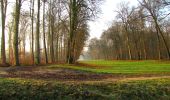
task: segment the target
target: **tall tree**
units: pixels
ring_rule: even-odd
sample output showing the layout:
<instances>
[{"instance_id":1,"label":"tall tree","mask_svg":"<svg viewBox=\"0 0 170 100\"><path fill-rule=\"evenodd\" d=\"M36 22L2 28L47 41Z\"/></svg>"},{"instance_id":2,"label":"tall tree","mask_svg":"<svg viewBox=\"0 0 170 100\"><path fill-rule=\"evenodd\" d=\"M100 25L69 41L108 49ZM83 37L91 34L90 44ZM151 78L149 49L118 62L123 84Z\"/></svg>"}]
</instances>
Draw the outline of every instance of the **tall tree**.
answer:
<instances>
[{"instance_id":1,"label":"tall tree","mask_svg":"<svg viewBox=\"0 0 170 100\"><path fill-rule=\"evenodd\" d=\"M160 13L162 13L161 10L162 6L163 6L159 0L156 1L156 2L153 0L148 0L150 1L146 0L142 0L142 2L139 1L139 2L142 6L146 8L146 9L149 13L152 18L155 25L156 32L158 39L159 45L160 47L160 40L161 42L160 37L161 36L162 39L165 47L167 51L167 54L169 60L170 58L170 52L167 41L164 36L163 34L163 30L161 29L160 20L159 18L162 17ZM160 36L159 35L160 33Z\"/></svg>"},{"instance_id":2,"label":"tall tree","mask_svg":"<svg viewBox=\"0 0 170 100\"><path fill-rule=\"evenodd\" d=\"M34 0L31 0L30 2L31 8L30 6L30 10L31 24L31 50L30 48L31 52L32 58L31 56L33 65L34 63Z\"/></svg>"},{"instance_id":3,"label":"tall tree","mask_svg":"<svg viewBox=\"0 0 170 100\"><path fill-rule=\"evenodd\" d=\"M50 45L50 49L51 59L52 64L53 63L55 59L54 58L54 30L55 18L54 7L51 0L50 1L50 22L51 20L50 24L50 28L51 32L50 30L51 34L50 33L51 37L50 39L51 39L50 43L51 41Z\"/></svg>"},{"instance_id":4,"label":"tall tree","mask_svg":"<svg viewBox=\"0 0 170 100\"><path fill-rule=\"evenodd\" d=\"M46 41L45 28L45 4L47 0L43 0L43 38L44 50L45 58L45 62L48 63L48 58L46 46Z\"/></svg>"},{"instance_id":5,"label":"tall tree","mask_svg":"<svg viewBox=\"0 0 170 100\"><path fill-rule=\"evenodd\" d=\"M118 12L118 16L116 17L120 18L123 24L124 30L122 31L125 31L126 35L126 42L128 50L129 58L131 61L133 59L132 54L132 52L130 44L129 29L128 18L132 13L133 11L129 9L129 7L128 3L124 3L124 2L120 4L119 7L120 7L119 11L116 12Z\"/></svg>"},{"instance_id":6,"label":"tall tree","mask_svg":"<svg viewBox=\"0 0 170 100\"><path fill-rule=\"evenodd\" d=\"M1 30L2 28L1 32L2 30L1 44L1 54L2 64L4 64L5 66L6 62L6 58L5 45L5 26L6 16L7 6L7 2L9 1L5 0L1 0L1 16L2 22L2 26Z\"/></svg>"},{"instance_id":7,"label":"tall tree","mask_svg":"<svg viewBox=\"0 0 170 100\"><path fill-rule=\"evenodd\" d=\"M97 8L96 4L100 1L102 0L85 0L87 1L83 0L69 0L69 30L70 28L69 33L68 41L67 58L67 63L71 64L74 63L75 63L76 59L75 61L76 57L74 55L75 49L76 51L75 45L76 47L76 38L80 38L76 36L79 36L75 34L77 34L77 31L82 22L84 23L84 22L89 20L96 15Z\"/></svg>"},{"instance_id":8,"label":"tall tree","mask_svg":"<svg viewBox=\"0 0 170 100\"><path fill-rule=\"evenodd\" d=\"M15 13L14 17L15 15L14 24L14 36L13 41L14 55L14 64L15 66L19 66L20 65L19 61L19 57L18 53L19 55L18 46L18 36L19 30L18 32L19 28L19 22L20 16L21 4L21 0L16 0L16 3L15 8L16 6L15 11Z\"/></svg>"},{"instance_id":9,"label":"tall tree","mask_svg":"<svg viewBox=\"0 0 170 100\"><path fill-rule=\"evenodd\" d=\"M37 16L36 29L36 36L35 39L36 37L35 46L35 64L40 64L40 39L39 41L40 37L40 0L37 0L37 5L38 3L37 10Z\"/></svg>"}]
</instances>

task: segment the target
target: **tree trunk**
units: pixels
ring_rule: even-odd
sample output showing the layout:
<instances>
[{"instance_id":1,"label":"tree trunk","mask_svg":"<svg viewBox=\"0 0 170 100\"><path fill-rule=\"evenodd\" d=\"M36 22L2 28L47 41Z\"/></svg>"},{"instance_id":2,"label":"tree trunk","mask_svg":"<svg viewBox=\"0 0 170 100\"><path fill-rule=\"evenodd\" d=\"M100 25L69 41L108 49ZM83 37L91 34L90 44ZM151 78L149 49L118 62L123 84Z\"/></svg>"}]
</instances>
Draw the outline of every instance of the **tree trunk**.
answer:
<instances>
[{"instance_id":1,"label":"tree trunk","mask_svg":"<svg viewBox=\"0 0 170 100\"><path fill-rule=\"evenodd\" d=\"M165 47L167 51L168 59L170 59L170 51L166 40L161 29L160 28L156 20L155 21L155 22L157 29L161 36L163 40Z\"/></svg>"},{"instance_id":2,"label":"tree trunk","mask_svg":"<svg viewBox=\"0 0 170 100\"><path fill-rule=\"evenodd\" d=\"M14 47L13 45L14 49L14 64L15 66L19 66L20 65L19 60L18 44L18 34L19 28L18 30L19 26L20 13L21 5L21 0L16 0L16 4L15 15L14 28L14 34L13 43Z\"/></svg>"},{"instance_id":3,"label":"tree trunk","mask_svg":"<svg viewBox=\"0 0 170 100\"><path fill-rule=\"evenodd\" d=\"M73 64L74 62L74 37L76 30L75 26L76 27L77 14L76 1L77 0L70 0L70 33L68 41L68 50L67 54L68 52L67 57L67 61L69 64Z\"/></svg>"},{"instance_id":4,"label":"tree trunk","mask_svg":"<svg viewBox=\"0 0 170 100\"><path fill-rule=\"evenodd\" d=\"M128 50L129 60L132 60L132 54L129 41L129 37L127 36L126 38Z\"/></svg>"},{"instance_id":5,"label":"tree trunk","mask_svg":"<svg viewBox=\"0 0 170 100\"><path fill-rule=\"evenodd\" d=\"M54 16L51 16L51 54L50 52L51 56L51 60L53 64L54 62Z\"/></svg>"},{"instance_id":6,"label":"tree trunk","mask_svg":"<svg viewBox=\"0 0 170 100\"><path fill-rule=\"evenodd\" d=\"M13 56L13 52L12 43L12 34L14 22L14 17L12 20L12 23L9 27L9 41L8 39L9 46L8 44L9 52L8 51L9 62L11 64L13 64L13 59L12 61Z\"/></svg>"},{"instance_id":7,"label":"tree trunk","mask_svg":"<svg viewBox=\"0 0 170 100\"><path fill-rule=\"evenodd\" d=\"M59 35L58 37L59 32L58 30L57 34L56 47L56 61L57 63L59 58L58 55L59 53L58 50L59 45L58 47L59 41Z\"/></svg>"},{"instance_id":8,"label":"tree trunk","mask_svg":"<svg viewBox=\"0 0 170 100\"><path fill-rule=\"evenodd\" d=\"M2 64L6 65L6 57L5 44L5 26L6 14L7 4L7 0L1 0L1 14L2 22L2 26L1 30L2 28L1 32L2 30L1 44L1 54ZM4 6L4 4L5 4L5 5Z\"/></svg>"},{"instance_id":9,"label":"tree trunk","mask_svg":"<svg viewBox=\"0 0 170 100\"><path fill-rule=\"evenodd\" d=\"M31 17L31 39L32 37L31 41L32 39L31 46L31 50L32 60L32 64L34 64L34 0L31 0L32 4L32 7L31 12L32 10Z\"/></svg>"},{"instance_id":10,"label":"tree trunk","mask_svg":"<svg viewBox=\"0 0 170 100\"><path fill-rule=\"evenodd\" d=\"M166 40L164 37L164 36L159 24L158 25L158 20L156 16L152 11L151 9L147 8L151 15L154 21L155 25L155 27L158 35L160 32L160 34L163 40L165 47L167 51L168 59L170 59L170 52L167 41ZM159 37L160 36L158 36L158 37Z\"/></svg>"},{"instance_id":11,"label":"tree trunk","mask_svg":"<svg viewBox=\"0 0 170 100\"><path fill-rule=\"evenodd\" d=\"M48 63L48 59L46 45L46 41L45 28L45 0L43 3L43 39L44 47L45 61L46 65Z\"/></svg>"},{"instance_id":12,"label":"tree trunk","mask_svg":"<svg viewBox=\"0 0 170 100\"><path fill-rule=\"evenodd\" d=\"M36 66L37 65L40 64L40 41L39 40L40 36L39 38L40 32L39 28L40 26L40 0L38 0L37 4L38 2L38 7L37 12L38 10L37 17L36 30L36 39L35 43L36 41L35 45L35 49L36 53L35 58L36 56L35 61Z\"/></svg>"}]
</instances>

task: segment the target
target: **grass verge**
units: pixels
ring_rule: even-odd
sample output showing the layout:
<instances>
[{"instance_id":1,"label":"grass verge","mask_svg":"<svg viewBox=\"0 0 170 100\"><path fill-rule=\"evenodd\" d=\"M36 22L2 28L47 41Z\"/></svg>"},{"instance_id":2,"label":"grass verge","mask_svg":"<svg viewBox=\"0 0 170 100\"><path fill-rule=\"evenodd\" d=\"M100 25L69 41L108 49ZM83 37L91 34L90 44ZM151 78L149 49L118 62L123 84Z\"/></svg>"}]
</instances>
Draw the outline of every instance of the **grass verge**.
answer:
<instances>
[{"instance_id":1,"label":"grass verge","mask_svg":"<svg viewBox=\"0 0 170 100\"><path fill-rule=\"evenodd\" d=\"M87 84L77 83L62 83L55 81L46 81L38 80L18 79L4 78L0 78L0 99L3 100L32 100L169 100L170 98L170 79L158 79L152 80L132 81L121 81L113 83L95 83L95 84L92 82Z\"/></svg>"}]
</instances>

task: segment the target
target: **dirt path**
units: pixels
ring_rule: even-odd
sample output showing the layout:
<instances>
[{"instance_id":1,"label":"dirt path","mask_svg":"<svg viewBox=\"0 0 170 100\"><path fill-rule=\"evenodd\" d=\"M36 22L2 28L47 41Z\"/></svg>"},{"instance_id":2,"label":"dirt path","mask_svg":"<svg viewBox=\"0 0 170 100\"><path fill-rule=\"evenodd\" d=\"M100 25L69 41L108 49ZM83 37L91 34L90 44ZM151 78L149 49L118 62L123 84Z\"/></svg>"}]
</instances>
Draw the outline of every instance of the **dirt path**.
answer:
<instances>
[{"instance_id":1,"label":"dirt path","mask_svg":"<svg viewBox=\"0 0 170 100\"><path fill-rule=\"evenodd\" d=\"M145 80L165 78L169 78L170 80L170 74L146 74L140 75L142 74L137 75L133 75L117 74L100 74L85 72L68 69L61 69L63 68L53 69L51 70L44 67L16 67L12 68L0 68L0 77L15 78L23 78L34 79L51 80L55 80L63 82L85 82L83 83L92 82L112 82L121 81L138 80Z\"/></svg>"},{"instance_id":2,"label":"dirt path","mask_svg":"<svg viewBox=\"0 0 170 100\"><path fill-rule=\"evenodd\" d=\"M147 80L160 79L162 78L163 79L167 78L170 79L170 76L157 76L145 77L146 76L143 77L142 76L138 77L126 78L119 79L119 81L129 81L142 80ZM104 81L116 81L114 79L110 78L111 79L107 79Z\"/></svg>"}]
</instances>

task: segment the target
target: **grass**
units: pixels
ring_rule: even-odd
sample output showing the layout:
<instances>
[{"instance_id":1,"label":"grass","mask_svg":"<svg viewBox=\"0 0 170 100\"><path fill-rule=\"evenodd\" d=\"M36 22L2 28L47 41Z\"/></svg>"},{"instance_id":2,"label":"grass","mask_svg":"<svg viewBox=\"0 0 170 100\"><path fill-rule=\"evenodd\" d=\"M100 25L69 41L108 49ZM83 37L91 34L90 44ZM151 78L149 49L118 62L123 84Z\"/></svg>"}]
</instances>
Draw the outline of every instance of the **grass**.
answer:
<instances>
[{"instance_id":1,"label":"grass","mask_svg":"<svg viewBox=\"0 0 170 100\"><path fill-rule=\"evenodd\" d=\"M0 78L0 99L3 100L31 100L61 100L169 100L170 98L170 80L168 79L147 80L141 81L124 81L113 83L108 83L104 84L98 83L92 84L94 83L86 84L66 83L62 83L54 81L31 80L25 79L16 79L4 78Z\"/></svg>"},{"instance_id":2,"label":"grass","mask_svg":"<svg viewBox=\"0 0 170 100\"><path fill-rule=\"evenodd\" d=\"M48 67L51 68L66 68L78 70L83 71L85 71L97 73L103 73L120 74L157 74L166 73L170 73L170 62L166 61L134 61L107 61L101 60L95 61L96 60L92 61L81 61L80 63L85 65L86 66L76 65L66 65L68 64L60 65L53 65Z\"/></svg>"}]
</instances>

